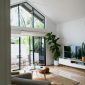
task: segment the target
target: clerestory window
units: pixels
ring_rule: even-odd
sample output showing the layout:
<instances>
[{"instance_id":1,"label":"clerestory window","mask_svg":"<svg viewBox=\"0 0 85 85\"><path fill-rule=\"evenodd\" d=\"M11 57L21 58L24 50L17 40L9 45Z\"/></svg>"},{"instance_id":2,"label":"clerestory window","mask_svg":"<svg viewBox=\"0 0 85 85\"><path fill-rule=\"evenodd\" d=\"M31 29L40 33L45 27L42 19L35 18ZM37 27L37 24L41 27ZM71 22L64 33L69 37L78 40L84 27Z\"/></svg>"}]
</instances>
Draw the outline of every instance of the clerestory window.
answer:
<instances>
[{"instance_id":1,"label":"clerestory window","mask_svg":"<svg viewBox=\"0 0 85 85\"><path fill-rule=\"evenodd\" d=\"M45 17L39 12L29 4L27 2L23 2L25 3L21 3L16 5L11 6L11 13L10 11L11 15L10 13L11 17L11 26L15 26L26 27L35 28L44 29L45 27Z\"/></svg>"}]
</instances>

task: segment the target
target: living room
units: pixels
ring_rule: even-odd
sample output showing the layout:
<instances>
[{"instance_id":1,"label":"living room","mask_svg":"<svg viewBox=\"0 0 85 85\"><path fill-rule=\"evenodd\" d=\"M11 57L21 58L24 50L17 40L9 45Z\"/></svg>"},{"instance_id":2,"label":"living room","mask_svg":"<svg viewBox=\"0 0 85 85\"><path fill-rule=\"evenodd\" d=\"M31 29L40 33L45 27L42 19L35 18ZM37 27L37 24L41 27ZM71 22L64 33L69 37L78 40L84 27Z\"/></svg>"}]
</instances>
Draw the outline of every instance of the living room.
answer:
<instances>
[{"instance_id":1,"label":"living room","mask_svg":"<svg viewBox=\"0 0 85 85\"><path fill-rule=\"evenodd\" d=\"M37 9L34 11L34 15L40 15L37 18L45 24L41 26L46 29L30 29L32 28L31 26L28 30L28 27L17 27L12 25L11 28L11 33L9 28L10 28L8 24L10 23L9 21L9 6L8 8L9 3L2 1L3 2L3 6L2 7L2 3L0 8L4 9L1 11L2 15L0 15L2 22L1 24L0 22L1 32L1 43L0 47L2 58L0 61L1 63L1 69L0 74L3 78L0 79L1 80L0 83L2 85L8 85L10 82L10 72L11 68L10 63L14 62L12 58L13 57L10 57L11 52L14 52L13 56L14 55L16 54L19 62L17 64L19 69L24 67L21 67L28 64L23 61L23 62L21 66L20 68L20 56L22 55L27 56L26 58L28 58L28 56L27 51L22 49L28 49L27 47L31 48L30 47L31 45L28 46L26 45L27 41L30 45L31 40L35 44L36 41L42 42L42 44L40 45L42 49L38 52L42 54L37 54L37 49L35 53L34 50L35 49L29 49L29 52L28 53L33 55L34 53L34 57L36 54L41 60L41 61L38 61L42 66L45 65L48 67L49 67L51 73L55 75L55 74L59 75L58 74L63 77L66 77L61 81L65 80L64 82L66 82L66 81L65 78L72 80L76 81L81 83L78 85L84 85L85 74L85 62L81 63L81 58L79 62L75 61L74 56L72 61L67 61L68 59L64 57L66 57L64 52L65 46L74 47L75 51L77 46L80 47L82 47L82 43L85 42L84 39L85 17L84 7L85 1L81 0L81 1L59 1L54 0L49 2L48 4L48 1L37 0L37 1L32 0L27 1L25 0L24 2L28 2L34 9ZM44 47L44 51L40 51L43 50L42 46L44 46L45 48L44 38L43 38L46 33L49 33L47 32L51 32L57 36L55 37L59 37L59 44L61 45L60 49L61 53L61 55L59 59L59 63L63 65L56 66L52 65L54 64L54 60L48 46L47 45L45 49ZM23 2L22 0L17 1L13 0L11 2L11 7L15 5ZM10 51L10 33L11 35L12 39L11 43L12 47ZM40 56L44 56L43 58L44 60L42 61L42 59L40 57ZM8 11L3 12L3 10L8 10ZM27 37L30 40L26 41ZM47 79L49 76L50 75L46 75ZM12 16L15 15L14 12ZM17 23L17 18L15 20ZM17 44L15 48L15 46L14 44ZM70 58L71 55L67 57ZM37 11L40 13L40 14L37 13ZM38 37L33 37L33 36L37 36ZM72 62L70 65L69 62ZM24 24L20 24L21 26ZM21 58L24 60L25 56L24 58ZM33 56L32 58L35 60ZM34 62L32 61L30 62L32 63ZM16 68L18 67L12 66ZM16 61L18 61L14 59L16 58L13 59ZM2 16L5 15L5 17ZM16 22L12 23L15 24L15 23ZM44 19L45 16L45 21ZM74 52L73 49L72 51ZM45 53L46 50L46 55ZM28 60L30 61L30 59ZM66 64L66 60L67 62ZM14 65L13 63L12 65ZM56 80L55 78L54 80ZM62 84L61 82L60 84ZM23 6L24 8L24 5ZM22 20L23 22L23 19ZM41 20L42 19L44 20ZM35 27L35 24L34 25ZM33 41L32 40L33 38ZM16 40L16 43L15 42ZM23 44L25 45L22 45ZM12 50L13 49L15 50ZM21 55L20 54L21 52ZM62 60L63 59L65 60ZM78 65L75 65L76 64ZM72 68L73 67L75 68ZM7 82L4 82L5 81Z\"/></svg>"}]
</instances>

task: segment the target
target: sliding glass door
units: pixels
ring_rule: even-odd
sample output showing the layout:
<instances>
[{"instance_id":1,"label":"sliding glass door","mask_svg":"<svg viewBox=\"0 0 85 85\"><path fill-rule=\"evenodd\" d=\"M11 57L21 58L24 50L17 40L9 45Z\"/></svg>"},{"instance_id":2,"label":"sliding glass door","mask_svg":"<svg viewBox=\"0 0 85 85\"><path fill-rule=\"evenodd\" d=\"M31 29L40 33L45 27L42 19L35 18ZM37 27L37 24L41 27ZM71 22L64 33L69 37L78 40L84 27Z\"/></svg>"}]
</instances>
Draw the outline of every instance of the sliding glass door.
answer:
<instances>
[{"instance_id":1,"label":"sliding glass door","mask_svg":"<svg viewBox=\"0 0 85 85\"><path fill-rule=\"evenodd\" d=\"M34 48L33 52L34 50L33 55L34 59L34 63L36 63L40 65L45 65L46 64L46 60L45 53L46 52L45 49L45 41L43 37L33 37L33 48Z\"/></svg>"},{"instance_id":2,"label":"sliding glass door","mask_svg":"<svg viewBox=\"0 0 85 85\"><path fill-rule=\"evenodd\" d=\"M29 66L35 63L37 63L39 65L45 65L46 63L46 58L45 53L46 55L45 51L46 53L45 48L45 39L42 37L28 36L22 36L18 37L12 37L11 40L11 70L15 70L25 68L23 67Z\"/></svg>"}]
</instances>

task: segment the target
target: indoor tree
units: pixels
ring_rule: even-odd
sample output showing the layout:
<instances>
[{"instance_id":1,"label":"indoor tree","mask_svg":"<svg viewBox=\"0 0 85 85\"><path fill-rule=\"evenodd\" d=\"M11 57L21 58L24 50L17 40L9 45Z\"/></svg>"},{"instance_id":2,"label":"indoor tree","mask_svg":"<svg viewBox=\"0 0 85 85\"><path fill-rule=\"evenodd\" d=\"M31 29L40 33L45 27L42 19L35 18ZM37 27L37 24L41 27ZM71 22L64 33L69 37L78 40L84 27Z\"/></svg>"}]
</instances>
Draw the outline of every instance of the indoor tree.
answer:
<instances>
[{"instance_id":1,"label":"indoor tree","mask_svg":"<svg viewBox=\"0 0 85 85\"><path fill-rule=\"evenodd\" d=\"M54 60L58 60L58 59L60 56L60 49L59 49L61 45L57 42L59 39L60 38L56 38L56 34L55 36L52 32L50 32L46 34L45 37L47 42L50 47L50 49L53 54L53 56Z\"/></svg>"}]
</instances>

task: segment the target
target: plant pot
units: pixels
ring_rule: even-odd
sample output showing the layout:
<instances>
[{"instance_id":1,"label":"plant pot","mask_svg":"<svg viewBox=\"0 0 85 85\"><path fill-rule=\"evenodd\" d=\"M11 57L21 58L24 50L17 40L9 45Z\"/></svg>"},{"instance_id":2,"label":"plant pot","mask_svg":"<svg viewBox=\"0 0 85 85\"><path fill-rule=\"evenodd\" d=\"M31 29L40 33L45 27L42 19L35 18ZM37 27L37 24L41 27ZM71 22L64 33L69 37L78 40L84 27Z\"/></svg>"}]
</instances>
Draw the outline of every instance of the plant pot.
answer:
<instances>
[{"instance_id":1,"label":"plant pot","mask_svg":"<svg viewBox=\"0 0 85 85\"><path fill-rule=\"evenodd\" d=\"M54 61L54 65L59 65L59 61L55 60Z\"/></svg>"},{"instance_id":2,"label":"plant pot","mask_svg":"<svg viewBox=\"0 0 85 85\"><path fill-rule=\"evenodd\" d=\"M85 62L85 56L82 56L82 61Z\"/></svg>"}]
</instances>

